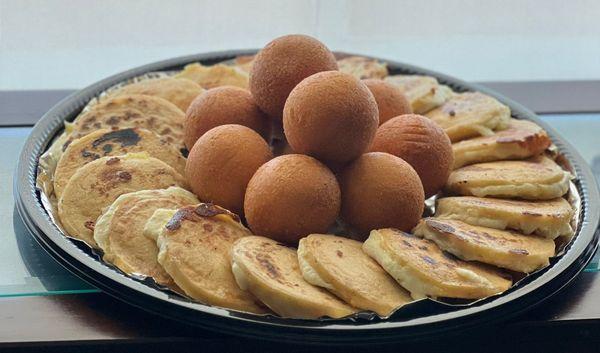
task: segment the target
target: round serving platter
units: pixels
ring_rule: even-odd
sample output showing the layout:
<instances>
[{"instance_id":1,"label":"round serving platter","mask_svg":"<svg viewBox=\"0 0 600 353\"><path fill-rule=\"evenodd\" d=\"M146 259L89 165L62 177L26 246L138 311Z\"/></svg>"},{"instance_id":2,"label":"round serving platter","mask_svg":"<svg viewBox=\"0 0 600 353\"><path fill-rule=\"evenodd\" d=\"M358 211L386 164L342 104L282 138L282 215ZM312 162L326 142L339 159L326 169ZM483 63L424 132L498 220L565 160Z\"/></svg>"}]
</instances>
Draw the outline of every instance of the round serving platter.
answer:
<instances>
[{"instance_id":1,"label":"round serving platter","mask_svg":"<svg viewBox=\"0 0 600 353\"><path fill-rule=\"evenodd\" d=\"M185 56L141 66L110 77L72 94L48 111L34 127L22 150L15 176L14 192L18 211L28 229L45 250L70 271L107 293L133 305L156 314L210 330L256 338L308 343L381 343L395 341L422 339L505 319L529 309L560 290L582 270L595 252L600 234L597 230L600 216L600 195L592 173L582 157L550 127L525 107L484 87L414 66L383 59L378 59L387 63L390 74L418 74L436 77L441 84L449 85L456 92L479 91L494 97L511 108L513 117L533 121L544 128L577 177L574 182L581 199L579 226L576 235L563 256L551 260L551 265L525 279L503 294L483 300L468 306L450 306L431 301L421 301L387 320L342 320L324 321L288 319L240 313L188 301L159 290L126 276L103 263L82 246L64 236L52 222L42 204L36 183L38 161L55 137L63 131L64 121L72 121L90 100L113 85L149 72L177 70L190 63L199 62L208 65L232 59L240 55L254 54L256 50L239 50Z\"/></svg>"}]
</instances>

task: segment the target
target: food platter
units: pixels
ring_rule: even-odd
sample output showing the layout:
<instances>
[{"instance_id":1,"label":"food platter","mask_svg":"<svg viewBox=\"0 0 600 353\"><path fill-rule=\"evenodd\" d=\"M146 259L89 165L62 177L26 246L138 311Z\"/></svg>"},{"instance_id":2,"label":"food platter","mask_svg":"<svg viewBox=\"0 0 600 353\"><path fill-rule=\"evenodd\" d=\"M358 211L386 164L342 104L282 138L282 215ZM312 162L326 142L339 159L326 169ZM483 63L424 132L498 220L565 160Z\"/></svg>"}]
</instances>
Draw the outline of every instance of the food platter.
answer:
<instances>
[{"instance_id":1,"label":"food platter","mask_svg":"<svg viewBox=\"0 0 600 353\"><path fill-rule=\"evenodd\" d=\"M391 74L418 74L432 76L457 92L478 91L494 97L510 108L513 117L532 121L544 128L576 177L574 184L580 197L580 214L576 236L566 249L564 255L552 260L550 266L528 277L501 295L488 298L468 306L450 306L432 301L420 301L407 310L386 320L328 320L322 321L290 319L241 313L191 302L128 277L103 263L86 247L65 237L54 224L42 204L36 181L39 159L63 128L63 122L73 120L92 98L114 85L150 72L177 70L190 63L197 62L208 65L229 60L239 56L252 54L256 51L228 51L187 56L146 65L115 75L74 93L56 105L35 125L22 151L15 177L15 193L17 208L27 227L44 248L59 262L74 273L107 293L142 309L196 326L226 333L277 340L323 343L380 342L424 338L508 318L530 308L558 291L579 273L592 256L598 244L598 223L600 215L598 190L591 171L579 154L554 131L524 107L486 88L421 68L384 59Z\"/></svg>"}]
</instances>

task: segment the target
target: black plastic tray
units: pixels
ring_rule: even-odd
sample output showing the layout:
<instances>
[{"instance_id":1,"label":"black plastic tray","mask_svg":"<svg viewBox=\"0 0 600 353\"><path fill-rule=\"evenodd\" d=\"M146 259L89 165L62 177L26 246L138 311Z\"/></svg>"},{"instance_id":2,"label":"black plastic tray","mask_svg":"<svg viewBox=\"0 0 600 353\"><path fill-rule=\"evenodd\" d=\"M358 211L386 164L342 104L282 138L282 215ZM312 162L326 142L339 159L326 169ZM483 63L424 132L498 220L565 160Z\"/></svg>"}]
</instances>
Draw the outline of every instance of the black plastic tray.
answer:
<instances>
[{"instance_id":1,"label":"black plastic tray","mask_svg":"<svg viewBox=\"0 0 600 353\"><path fill-rule=\"evenodd\" d=\"M597 230L600 214L598 189L592 173L582 157L549 126L523 106L486 88L414 66L383 59L388 65L391 74L421 74L433 76L456 91L480 91L495 97L511 108L513 117L534 121L546 130L561 153L566 157L578 178L575 182L581 197L581 218L576 237L562 257L551 262L549 267L531 276L503 294L467 307L450 307L430 301L422 301L388 320L330 321L323 322L265 317L239 313L186 301L155 289L120 273L100 261L87 250L67 238L53 225L41 203L35 184L38 160L55 136L62 131L64 120L71 121L93 97L113 85L125 80L148 72L180 69L191 61L210 64L257 52L253 50L239 50L185 56L143 66L112 76L77 92L64 99L46 113L34 127L22 150L14 180L15 196L17 208L25 224L39 243L59 262L73 273L109 294L130 304L165 317L219 332L257 338L308 343L334 344L339 343L383 343L393 341L422 339L505 319L529 309L555 293L572 280L585 267L597 248L599 234Z\"/></svg>"}]
</instances>

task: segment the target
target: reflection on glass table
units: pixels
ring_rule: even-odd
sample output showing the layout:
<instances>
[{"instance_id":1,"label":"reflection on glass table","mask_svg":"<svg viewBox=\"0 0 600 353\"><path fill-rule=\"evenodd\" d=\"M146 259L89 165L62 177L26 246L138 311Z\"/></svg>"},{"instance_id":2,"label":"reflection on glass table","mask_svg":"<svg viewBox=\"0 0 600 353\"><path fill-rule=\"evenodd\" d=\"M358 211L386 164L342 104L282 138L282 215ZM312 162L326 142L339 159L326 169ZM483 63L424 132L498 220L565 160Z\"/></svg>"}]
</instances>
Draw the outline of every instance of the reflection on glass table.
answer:
<instances>
[{"instance_id":1,"label":"reflection on glass table","mask_svg":"<svg viewBox=\"0 0 600 353\"><path fill-rule=\"evenodd\" d=\"M2 161L0 169L0 181L5 187L1 188L0 216L2 221L2 227L0 231L0 296L38 295L78 293L98 290L73 275L51 258L40 246L27 231L14 206L12 189L14 170L22 146L29 133L30 128L0 128L0 160Z\"/></svg>"},{"instance_id":2,"label":"reflection on glass table","mask_svg":"<svg viewBox=\"0 0 600 353\"><path fill-rule=\"evenodd\" d=\"M12 189L13 175L18 155L23 144L29 133L30 128L0 128L0 147L1 153L0 182L6 187L0 188L1 198L4 202L0 203L0 215L3 227L0 231L0 296L44 295L93 292L98 290L71 274L57 263L41 248L27 231L14 207ZM569 142L577 149L592 167L597 179L600 174L600 151L597 140L597 131L600 131L600 114L567 114L563 115L545 115L541 117L552 126ZM598 272L599 253L594 258L584 271L593 272Z\"/></svg>"}]
</instances>

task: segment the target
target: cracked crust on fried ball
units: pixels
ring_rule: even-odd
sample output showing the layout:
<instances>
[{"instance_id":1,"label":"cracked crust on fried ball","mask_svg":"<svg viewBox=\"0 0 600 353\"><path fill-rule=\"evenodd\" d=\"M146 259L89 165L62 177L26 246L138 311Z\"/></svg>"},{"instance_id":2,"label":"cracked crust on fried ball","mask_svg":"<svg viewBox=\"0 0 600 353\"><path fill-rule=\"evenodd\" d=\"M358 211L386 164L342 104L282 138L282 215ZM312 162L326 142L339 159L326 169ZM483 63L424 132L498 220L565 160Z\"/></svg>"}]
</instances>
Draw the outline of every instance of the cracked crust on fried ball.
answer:
<instances>
[{"instance_id":1,"label":"cracked crust on fried ball","mask_svg":"<svg viewBox=\"0 0 600 353\"><path fill-rule=\"evenodd\" d=\"M410 164L420 177L425 193L425 198L431 197L443 188L452 170L454 156L450 140L442 128L428 118L419 115L412 114L395 117L379 127L371 147L371 151L386 152L401 158Z\"/></svg>"}]
</instances>

